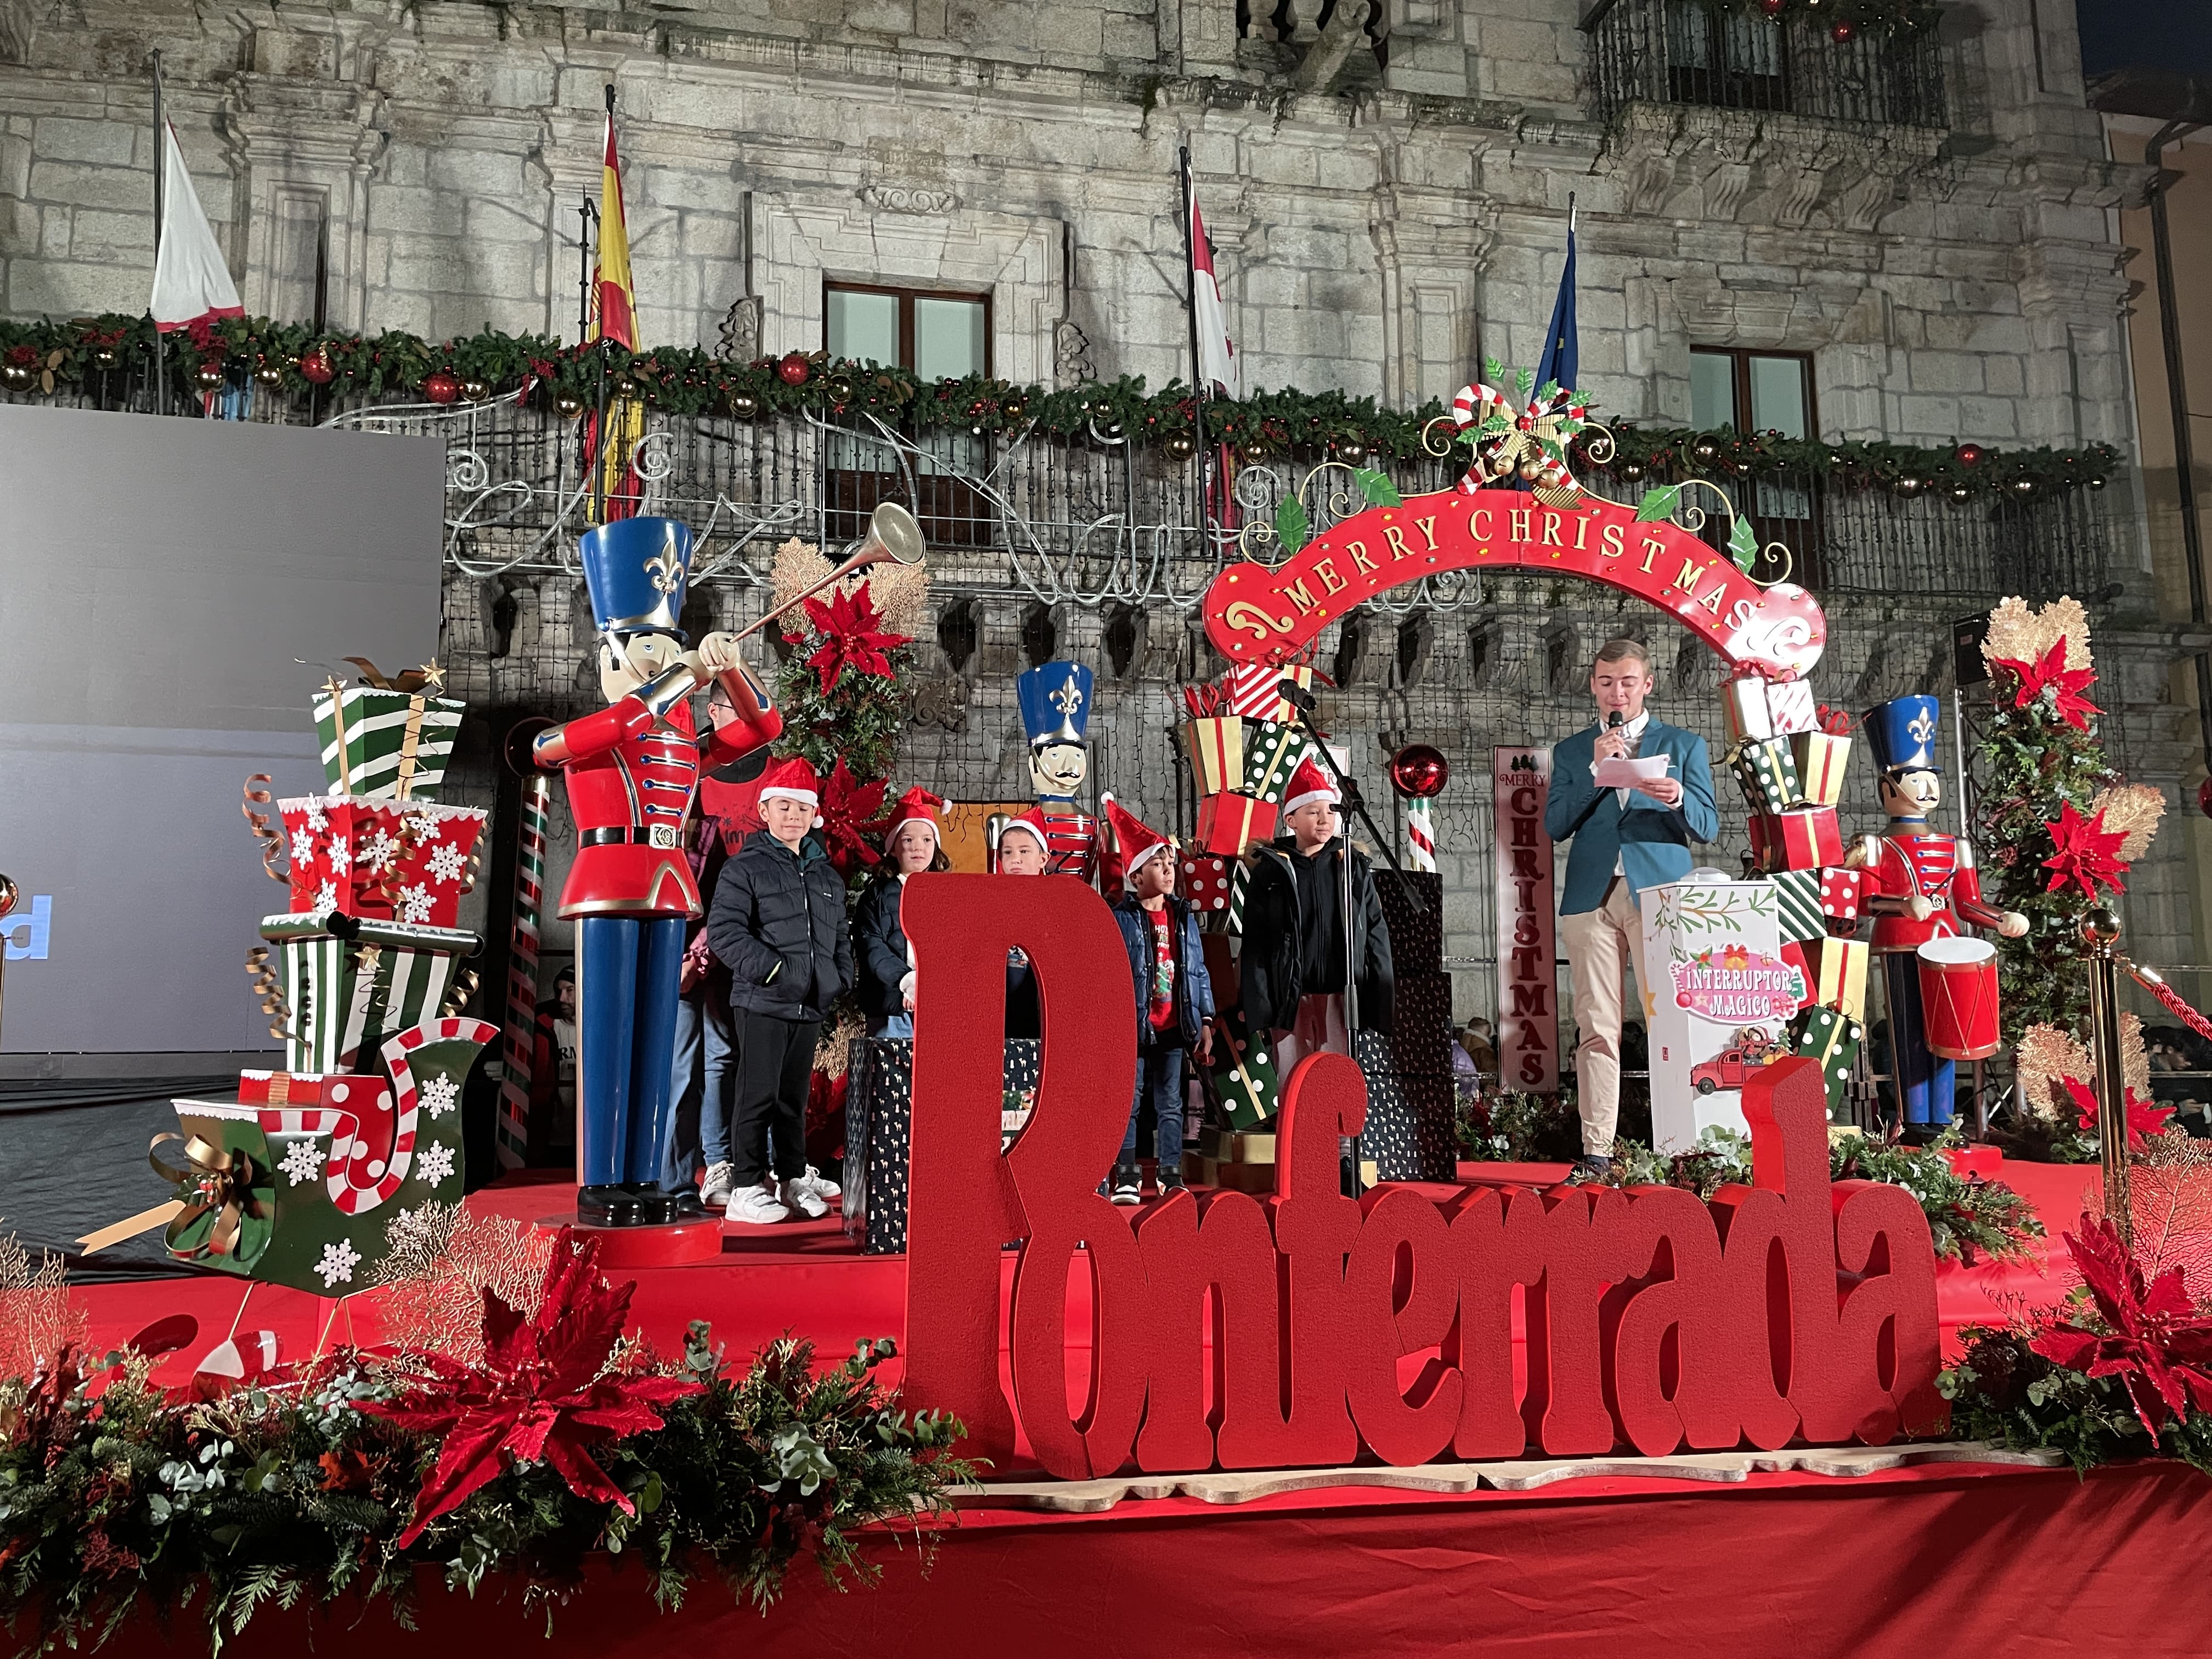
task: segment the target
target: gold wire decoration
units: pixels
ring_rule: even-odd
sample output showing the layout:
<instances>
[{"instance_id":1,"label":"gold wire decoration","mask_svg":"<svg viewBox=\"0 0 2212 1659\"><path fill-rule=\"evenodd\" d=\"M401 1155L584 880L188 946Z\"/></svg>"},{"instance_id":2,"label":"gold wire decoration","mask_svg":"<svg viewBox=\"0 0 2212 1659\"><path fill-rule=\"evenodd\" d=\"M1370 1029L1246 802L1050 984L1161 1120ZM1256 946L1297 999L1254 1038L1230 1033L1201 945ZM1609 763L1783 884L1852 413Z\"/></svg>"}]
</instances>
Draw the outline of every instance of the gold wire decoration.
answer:
<instances>
[{"instance_id":1,"label":"gold wire decoration","mask_svg":"<svg viewBox=\"0 0 2212 1659\"><path fill-rule=\"evenodd\" d=\"M2068 595L2036 610L2032 608L2018 596L2004 599L1990 613L1989 629L1982 646L1984 659L1990 663L2008 660L2035 663L2062 637L2066 644L2064 665L2070 672L2092 666L2089 625L2085 606Z\"/></svg>"},{"instance_id":2,"label":"gold wire decoration","mask_svg":"<svg viewBox=\"0 0 2212 1659\"><path fill-rule=\"evenodd\" d=\"M395 1216L386 1225L388 1253L376 1269L374 1283L386 1288L380 1315L386 1340L400 1349L437 1352L463 1364L476 1364L483 1357L483 1293L488 1290L525 1316L534 1316L542 1300L543 1279L555 1246L551 1232L496 1217L475 1214L459 1204L433 1202Z\"/></svg>"},{"instance_id":3,"label":"gold wire decoration","mask_svg":"<svg viewBox=\"0 0 2212 1659\"><path fill-rule=\"evenodd\" d=\"M2101 813L2106 831L2122 833L2125 837L2118 849L2118 856L2130 864L2141 859L2150 844L2166 806L2162 791L2154 785L2135 784L2110 787L2100 792L2092 800L2089 814L2094 817Z\"/></svg>"},{"instance_id":4,"label":"gold wire decoration","mask_svg":"<svg viewBox=\"0 0 2212 1659\"><path fill-rule=\"evenodd\" d=\"M70 1290L64 1257L42 1249L38 1265L33 1267L27 1250L12 1232L0 1237L0 1379L26 1380L51 1367L64 1348L82 1346L87 1336L87 1315Z\"/></svg>"}]
</instances>

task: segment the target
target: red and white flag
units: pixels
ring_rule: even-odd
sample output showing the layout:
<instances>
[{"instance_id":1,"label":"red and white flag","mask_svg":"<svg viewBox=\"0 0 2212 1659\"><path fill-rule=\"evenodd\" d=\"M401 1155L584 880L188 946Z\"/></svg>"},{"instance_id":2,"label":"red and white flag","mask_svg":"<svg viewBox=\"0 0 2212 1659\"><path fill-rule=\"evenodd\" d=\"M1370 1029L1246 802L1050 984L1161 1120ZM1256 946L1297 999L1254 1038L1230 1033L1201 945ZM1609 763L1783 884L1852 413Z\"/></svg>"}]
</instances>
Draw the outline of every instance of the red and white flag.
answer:
<instances>
[{"instance_id":1,"label":"red and white flag","mask_svg":"<svg viewBox=\"0 0 2212 1659\"><path fill-rule=\"evenodd\" d=\"M1241 367L1229 334L1212 252L1193 185L1190 195L1189 245L1193 266L1191 281L1199 377L1202 386L1231 398L1241 398Z\"/></svg>"},{"instance_id":2,"label":"red and white flag","mask_svg":"<svg viewBox=\"0 0 2212 1659\"><path fill-rule=\"evenodd\" d=\"M163 332L185 328L198 321L243 315L235 286L221 249L201 207L173 127L165 122L161 137L164 147L162 214L150 308L158 330Z\"/></svg>"}]
</instances>

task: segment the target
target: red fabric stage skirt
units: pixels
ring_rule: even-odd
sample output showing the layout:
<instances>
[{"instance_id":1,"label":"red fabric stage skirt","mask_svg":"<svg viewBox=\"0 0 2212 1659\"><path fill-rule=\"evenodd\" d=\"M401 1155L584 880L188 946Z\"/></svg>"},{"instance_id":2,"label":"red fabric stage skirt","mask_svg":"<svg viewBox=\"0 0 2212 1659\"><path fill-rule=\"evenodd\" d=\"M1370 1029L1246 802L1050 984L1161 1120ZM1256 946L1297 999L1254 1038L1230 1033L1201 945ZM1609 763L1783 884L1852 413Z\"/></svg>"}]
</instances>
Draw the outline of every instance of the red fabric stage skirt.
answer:
<instances>
[{"instance_id":1,"label":"red fabric stage skirt","mask_svg":"<svg viewBox=\"0 0 2212 1659\"><path fill-rule=\"evenodd\" d=\"M415 1637L395 1631L384 1613L257 1614L246 1638L259 1651L382 1659L395 1652L527 1651L601 1659L665 1659L672 1653L957 1656L1636 1656L1636 1659L1850 1659L1983 1654L2038 1659L2197 1659L2205 1650L2212 1590L2200 1559L2212 1482L2183 1466L2157 1464L2092 1473L1959 1468L1834 1480L1774 1474L1738 1486L1606 1479L1540 1492L1415 1499L1358 1493L1268 1500L1227 1510L1178 1499L1078 1518L981 1513L946 1533L927 1577L911 1549L875 1548L884 1575L876 1588L840 1595L803 1567L766 1615L735 1606L719 1583L700 1582L678 1612L658 1613L635 1570L596 1563L585 1591L554 1611L551 1641L541 1642L542 1614L487 1588L474 1601L426 1582ZM196 1610L164 1634L144 1619L120 1638L137 1659L207 1654Z\"/></svg>"}]
</instances>

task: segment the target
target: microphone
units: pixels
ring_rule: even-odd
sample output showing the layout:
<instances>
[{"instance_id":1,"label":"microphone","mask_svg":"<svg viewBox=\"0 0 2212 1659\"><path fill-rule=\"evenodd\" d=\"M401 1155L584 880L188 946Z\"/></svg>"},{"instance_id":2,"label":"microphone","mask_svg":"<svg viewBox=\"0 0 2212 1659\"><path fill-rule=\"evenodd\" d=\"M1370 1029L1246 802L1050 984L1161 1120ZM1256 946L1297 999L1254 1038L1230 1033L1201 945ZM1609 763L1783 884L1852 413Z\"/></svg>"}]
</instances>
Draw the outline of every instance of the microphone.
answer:
<instances>
[{"instance_id":1,"label":"microphone","mask_svg":"<svg viewBox=\"0 0 2212 1659\"><path fill-rule=\"evenodd\" d=\"M1607 723L1608 730L1618 727L1625 724L1625 717L1622 711L1617 708L1610 712Z\"/></svg>"},{"instance_id":2,"label":"microphone","mask_svg":"<svg viewBox=\"0 0 2212 1659\"><path fill-rule=\"evenodd\" d=\"M1276 689L1277 696L1303 714L1311 714L1316 706L1313 692L1293 679L1286 677L1280 680Z\"/></svg>"}]
</instances>

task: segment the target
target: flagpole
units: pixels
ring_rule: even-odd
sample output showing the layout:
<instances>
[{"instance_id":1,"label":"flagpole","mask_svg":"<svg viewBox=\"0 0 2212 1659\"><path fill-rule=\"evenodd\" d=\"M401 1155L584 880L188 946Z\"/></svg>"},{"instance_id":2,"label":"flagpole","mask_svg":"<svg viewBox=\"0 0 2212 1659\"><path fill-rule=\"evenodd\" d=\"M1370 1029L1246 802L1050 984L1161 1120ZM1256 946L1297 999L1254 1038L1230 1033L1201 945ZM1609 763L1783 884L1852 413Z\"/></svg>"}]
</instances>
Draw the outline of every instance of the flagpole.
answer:
<instances>
[{"instance_id":1,"label":"flagpole","mask_svg":"<svg viewBox=\"0 0 2212 1659\"><path fill-rule=\"evenodd\" d=\"M596 421L591 462L593 471L592 523L605 523L605 460L608 441L607 421L607 385L603 329L596 343L598 382ZM603 137L602 171L604 178L607 143L611 141L617 100L616 83L609 82L603 86L606 114L606 136ZM599 241L604 242L604 224L600 226ZM592 298L596 301L600 298L595 292Z\"/></svg>"},{"instance_id":2,"label":"flagpole","mask_svg":"<svg viewBox=\"0 0 2212 1659\"><path fill-rule=\"evenodd\" d=\"M1186 244L1186 300L1195 390L1194 405L1195 450L1200 489L1200 514L1202 531L1206 528L1211 499L1207 477L1209 449L1206 434L1205 408L1210 390L1204 370L1196 314L1194 198L1191 157L1187 145L1178 145L1182 224Z\"/></svg>"},{"instance_id":3,"label":"flagpole","mask_svg":"<svg viewBox=\"0 0 2212 1659\"><path fill-rule=\"evenodd\" d=\"M164 191L167 152L167 142L161 75L161 52L158 48L151 53L153 80L153 103L155 149L154 161L155 258L158 274L165 211ZM156 322L154 340L154 392L152 411L157 415L166 412L165 340Z\"/></svg>"}]
</instances>

